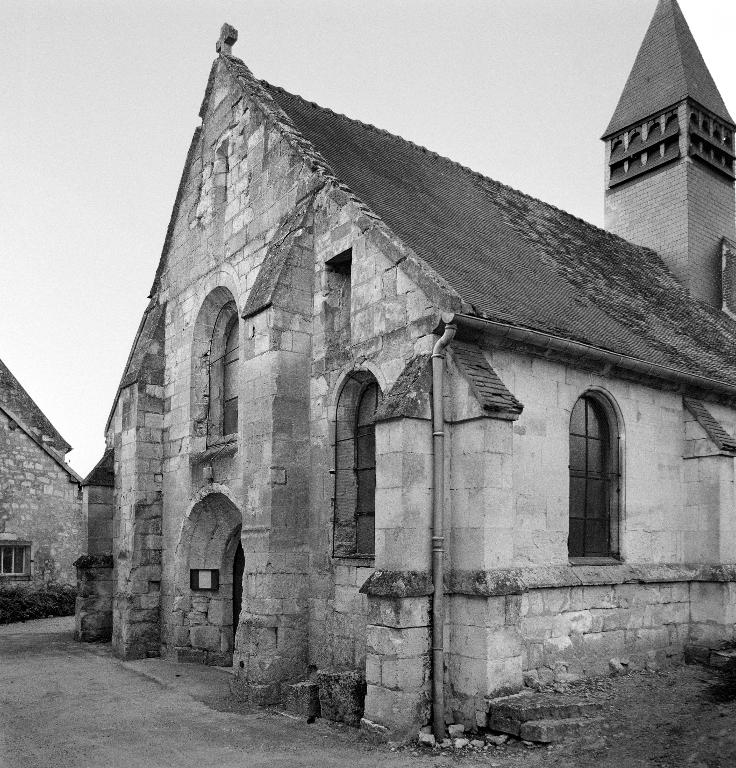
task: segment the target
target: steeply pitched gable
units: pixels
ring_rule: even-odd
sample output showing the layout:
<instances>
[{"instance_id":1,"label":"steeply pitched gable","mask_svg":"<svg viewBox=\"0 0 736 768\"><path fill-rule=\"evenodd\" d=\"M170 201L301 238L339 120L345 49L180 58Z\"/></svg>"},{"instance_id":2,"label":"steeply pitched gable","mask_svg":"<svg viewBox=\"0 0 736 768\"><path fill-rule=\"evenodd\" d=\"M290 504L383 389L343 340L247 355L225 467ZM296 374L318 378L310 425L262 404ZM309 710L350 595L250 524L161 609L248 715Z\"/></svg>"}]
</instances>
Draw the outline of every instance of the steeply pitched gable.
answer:
<instances>
[{"instance_id":1,"label":"steeply pitched gable","mask_svg":"<svg viewBox=\"0 0 736 768\"><path fill-rule=\"evenodd\" d=\"M660 0L645 36L613 116L604 134L604 138L617 131L690 97L721 119L734 123L715 84L676 0Z\"/></svg>"},{"instance_id":2,"label":"steeply pitched gable","mask_svg":"<svg viewBox=\"0 0 736 768\"><path fill-rule=\"evenodd\" d=\"M49 440L43 441L62 455L70 451L71 447L63 438L34 401L0 358L0 406L4 406L16 418L21 419L25 427L40 437L44 437Z\"/></svg>"}]
</instances>

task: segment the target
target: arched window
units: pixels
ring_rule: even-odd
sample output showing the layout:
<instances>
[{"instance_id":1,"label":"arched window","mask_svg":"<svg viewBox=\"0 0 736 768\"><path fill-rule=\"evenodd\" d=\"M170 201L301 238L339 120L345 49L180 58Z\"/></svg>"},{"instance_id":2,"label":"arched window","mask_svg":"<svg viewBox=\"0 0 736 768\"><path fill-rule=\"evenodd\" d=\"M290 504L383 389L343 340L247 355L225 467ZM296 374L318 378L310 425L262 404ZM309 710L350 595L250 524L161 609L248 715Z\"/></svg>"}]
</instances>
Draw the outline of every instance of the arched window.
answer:
<instances>
[{"instance_id":1,"label":"arched window","mask_svg":"<svg viewBox=\"0 0 736 768\"><path fill-rule=\"evenodd\" d=\"M571 414L569 437L569 524L568 553L570 558L618 557L619 545L620 486L619 457L619 434L615 412L611 404L593 393L587 393L577 400Z\"/></svg>"},{"instance_id":2,"label":"arched window","mask_svg":"<svg viewBox=\"0 0 736 768\"><path fill-rule=\"evenodd\" d=\"M214 323L209 350L208 444L214 444L226 437L236 434L238 427L238 373L239 351L239 324L237 311L234 301L229 301L221 308Z\"/></svg>"},{"instance_id":3,"label":"arched window","mask_svg":"<svg viewBox=\"0 0 736 768\"><path fill-rule=\"evenodd\" d=\"M365 387L358 403L355 434L355 468L357 487L356 522L356 553L374 554L375 549L375 496L376 474L375 433L375 415L378 403L378 386L376 382L371 382Z\"/></svg>"},{"instance_id":4,"label":"arched window","mask_svg":"<svg viewBox=\"0 0 736 768\"><path fill-rule=\"evenodd\" d=\"M357 371L349 376L338 397L335 431L335 483L333 552L334 556L373 555L375 551L375 499L376 477L375 415L381 396L380 389L374 377L368 371Z\"/></svg>"},{"instance_id":5,"label":"arched window","mask_svg":"<svg viewBox=\"0 0 736 768\"><path fill-rule=\"evenodd\" d=\"M223 435L229 435L237 432L238 422L238 392L237 365L239 358L239 334L238 319L236 315L232 320L226 337L225 352L223 360Z\"/></svg>"}]
</instances>

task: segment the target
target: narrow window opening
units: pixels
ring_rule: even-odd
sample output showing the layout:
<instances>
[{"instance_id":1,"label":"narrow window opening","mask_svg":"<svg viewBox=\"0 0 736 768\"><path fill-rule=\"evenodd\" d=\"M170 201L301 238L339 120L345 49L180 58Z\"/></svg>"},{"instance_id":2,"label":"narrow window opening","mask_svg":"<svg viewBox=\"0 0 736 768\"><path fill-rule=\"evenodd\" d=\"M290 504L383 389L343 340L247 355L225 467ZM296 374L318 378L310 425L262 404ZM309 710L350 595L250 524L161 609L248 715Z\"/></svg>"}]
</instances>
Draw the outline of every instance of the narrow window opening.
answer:
<instances>
[{"instance_id":1,"label":"narrow window opening","mask_svg":"<svg viewBox=\"0 0 736 768\"><path fill-rule=\"evenodd\" d=\"M375 552L375 513L376 467L375 416L381 396L380 388L374 377L368 371L356 371L349 376L338 398L335 429L335 484L334 507L333 556L356 556L371 557Z\"/></svg>"},{"instance_id":2,"label":"narrow window opening","mask_svg":"<svg viewBox=\"0 0 736 768\"><path fill-rule=\"evenodd\" d=\"M224 305L220 311L215 322L210 344L209 367L208 420L208 445L212 445L225 438L236 434L238 429L239 353L239 324L237 310L233 300Z\"/></svg>"},{"instance_id":3,"label":"narrow window opening","mask_svg":"<svg viewBox=\"0 0 736 768\"><path fill-rule=\"evenodd\" d=\"M351 285L352 249L347 249L326 261L326 298L325 307L326 311L325 324L328 341L341 346L351 344Z\"/></svg>"},{"instance_id":4,"label":"narrow window opening","mask_svg":"<svg viewBox=\"0 0 736 768\"><path fill-rule=\"evenodd\" d=\"M569 437L569 522L568 555L573 558L618 557L619 500L618 433L615 421L597 398L586 395L577 401L571 413Z\"/></svg>"},{"instance_id":5,"label":"narrow window opening","mask_svg":"<svg viewBox=\"0 0 736 768\"><path fill-rule=\"evenodd\" d=\"M239 332L237 315L232 321L227 337L224 360L223 383L223 434L228 435L236 433L238 424L238 394L237 365L239 358Z\"/></svg>"},{"instance_id":6,"label":"narrow window opening","mask_svg":"<svg viewBox=\"0 0 736 768\"><path fill-rule=\"evenodd\" d=\"M358 554L375 554L375 497L376 475L375 426L375 415L378 404L378 386L374 381L365 388L358 403L355 433L355 470L357 485L356 524L356 550Z\"/></svg>"}]
</instances>

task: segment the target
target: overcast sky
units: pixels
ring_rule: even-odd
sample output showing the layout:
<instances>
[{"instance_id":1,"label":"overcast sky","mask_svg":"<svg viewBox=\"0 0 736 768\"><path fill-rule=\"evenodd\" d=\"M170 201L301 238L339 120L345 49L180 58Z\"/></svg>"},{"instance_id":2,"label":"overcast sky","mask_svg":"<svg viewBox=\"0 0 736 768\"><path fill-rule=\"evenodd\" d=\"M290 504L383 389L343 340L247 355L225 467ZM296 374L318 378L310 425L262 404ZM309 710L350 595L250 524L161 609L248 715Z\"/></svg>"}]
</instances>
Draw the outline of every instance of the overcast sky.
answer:
<instances>
[{"instance_id":1,"label":"overcast sky","mask_svg":"<svg viewBox=\"0 0 736 768\"><path fill-rule=\"evenodd\" d=\"M0 356L74 449L68 460L84 476L104 449L103 428L151 285L222 22L228 21L241 32L233 53L245 60L254 74L334 110L385 128L601 226L602 222L603 147L599 139L613 111L657 0L244 0L240 2L190 0L3 0L0 30L0 136L4 148L0 182ZM731 0L681 0L681 6L728 107L736 114L736 84L732 39L736 23L736 4Z\"/></svg>"}]
</instances>

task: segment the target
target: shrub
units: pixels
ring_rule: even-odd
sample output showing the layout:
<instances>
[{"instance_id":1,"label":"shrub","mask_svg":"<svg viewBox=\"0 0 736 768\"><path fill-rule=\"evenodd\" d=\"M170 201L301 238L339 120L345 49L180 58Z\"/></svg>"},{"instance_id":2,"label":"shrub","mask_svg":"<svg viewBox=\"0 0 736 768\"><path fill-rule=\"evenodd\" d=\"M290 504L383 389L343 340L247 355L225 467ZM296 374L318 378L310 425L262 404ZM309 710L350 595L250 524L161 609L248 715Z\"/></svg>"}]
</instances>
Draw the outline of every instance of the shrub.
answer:
<instances>
[{"instance_id":1,"label":"shrub","mask_svg":"<svg viewBox=\"0 0 736 768\"><path fill-rule=\"evenodd\" d=\"M0 586L0 624L4 624L57 616L66 616L74 614L77 591L75 587L64 585L52 585L36 588L24 585L16 585Z\"/></svg>"},{"instance_id":2,"label":"shrub","mask_svg":"<svg viewBox=\"0 0 736 768\"><path fill-rule=\"evenodd\" d=\"M101 554L85 554L79 557L73 564L73 565L78 568L113 567L114 562L112 553L105 553Z\"/></svg>"}]
</instances>

